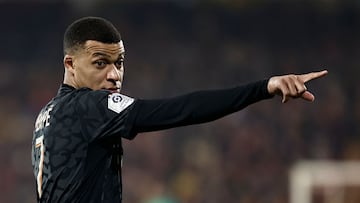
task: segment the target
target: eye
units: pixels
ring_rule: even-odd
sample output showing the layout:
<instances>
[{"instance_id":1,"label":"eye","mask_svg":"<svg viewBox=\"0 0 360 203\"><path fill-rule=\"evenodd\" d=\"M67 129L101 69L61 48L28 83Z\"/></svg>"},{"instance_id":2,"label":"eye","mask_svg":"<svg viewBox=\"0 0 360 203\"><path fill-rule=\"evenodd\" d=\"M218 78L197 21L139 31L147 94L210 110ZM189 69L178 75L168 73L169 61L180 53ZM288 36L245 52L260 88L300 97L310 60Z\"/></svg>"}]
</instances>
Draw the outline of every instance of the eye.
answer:
<instances>
[{"instance_id":1,"label":"eye","mask_svg":"<svg viewBox=\"0 0 360 203\"><path fill-rule=\"evenodd\" d=\"M115 62L115 66L119 69L123 66L124 61L125 60L121 59Z\"/></svg>"},{"instance_id":2,"label":"eye","mask_svg":"<svg viewBox=\"0 0 360 203\"><path fill-rule=\"evenodd\" d=\"M94 63L97 68L102 68L106 67L107 63L105 61L101 60L98 60L94 62Z\"/></svg>"}]
</instances>

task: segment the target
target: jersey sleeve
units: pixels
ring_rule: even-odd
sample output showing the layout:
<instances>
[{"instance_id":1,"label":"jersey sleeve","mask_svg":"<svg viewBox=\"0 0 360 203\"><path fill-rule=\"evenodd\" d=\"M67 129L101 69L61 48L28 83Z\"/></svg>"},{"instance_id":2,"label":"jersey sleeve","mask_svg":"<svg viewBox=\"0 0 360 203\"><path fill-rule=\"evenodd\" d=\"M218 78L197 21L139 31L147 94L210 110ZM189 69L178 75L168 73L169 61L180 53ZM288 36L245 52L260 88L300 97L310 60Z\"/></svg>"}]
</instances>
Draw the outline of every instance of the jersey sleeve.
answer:
<instances>
[{"instance_id":1,"label":"jersey sleeve","mask_svg":"<svg viewBox=\"0 0 360 203\"><path fill-rule=\"evenodd\" d=\"M79 96L77 107L76 109L79 116L79 124L81 127L82 134L84 135L86 140L90 141L94 140L108 137L113 136L120 136L124 138L131 139L136 135L130 135L130 126L126 123L132 123L128 121L130 109L132 109L135 99L118 93L112 93L105 91L99 90L101 91L84 91L84 93Z\"/></svg>"},{"instance_id":2,"label":"jersey sleeve","mask_svg":"<svg viewBox=\"0 0 360 203\"><path fill-rule=\"evenodd\" d=\"M238 111L255 102L273 97L268 93L267 88L268 79L255 82L233 88L214 90L198 91L172 98L153 100L148 100L136 99L117 93L110 94L106 91L89 91L79 99L78 110L79 120L82 127L82 134L87 136L90 140L103 138L109 136L120 136L128 139L132 139L139 133L160 130L212 121Z\"/></svg>"},{"instance_id":3,"label":"jersey sleeve","mask_svg":"<svg viewBox=\"0 0 360 203\"><path fill-rule=\"evenodd\" d=\"M236 87L227 89L215 90L199 91L168 99L150 100L138 100L131 111L132 112L130 116L136 118L130 119L134 121L131 128L132 134L165 129L182 126L207 122L217 119L240 110L253 103L273 97L274 96L268 93L267 87L268 79L259 81Z\"/></svg>"}]
</instances>

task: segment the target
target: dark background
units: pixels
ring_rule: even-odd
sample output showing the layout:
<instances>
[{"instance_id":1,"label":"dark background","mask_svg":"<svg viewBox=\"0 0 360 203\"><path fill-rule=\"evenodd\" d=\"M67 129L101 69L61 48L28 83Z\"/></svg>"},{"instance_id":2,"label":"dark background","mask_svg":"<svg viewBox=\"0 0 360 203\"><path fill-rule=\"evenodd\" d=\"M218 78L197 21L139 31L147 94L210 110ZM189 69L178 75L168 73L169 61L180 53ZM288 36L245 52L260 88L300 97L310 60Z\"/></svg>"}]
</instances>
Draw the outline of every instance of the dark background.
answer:
<instances>
[{"instance_id":1,"label":"dark background","mask_svg":"<svg viewBox=\"0 0 360 203\"><path fill-rule=\"evenodd\" d=\"M258 103L242 111L210 123L138 135L134 141L124 141L125 154L123 171L124 203L197 203L201 202L282 203L289 202L289 169L300 160L358 160L360 156L359 124L360 114L360 92L358 85L360 58L360 5L359 1L321 0L242 0L206 0L110 1L57 1L16 0L14 1L0 1L0 202L35 202L35 181L31 166L31 143L34 121L40 108L55 94L63 79L62 50L62 37L66 26L76 19L88 15L105 17L114 23L121 33L126 50L125 77L122 93L138 98L157 98L174 96L196 90L229 87L285 73L302 73L325 69L330 70L327 77L310 82L307 86L317 97L312 104L298 99L282 105L280 97Z\"/></svg>"}]
</instances>

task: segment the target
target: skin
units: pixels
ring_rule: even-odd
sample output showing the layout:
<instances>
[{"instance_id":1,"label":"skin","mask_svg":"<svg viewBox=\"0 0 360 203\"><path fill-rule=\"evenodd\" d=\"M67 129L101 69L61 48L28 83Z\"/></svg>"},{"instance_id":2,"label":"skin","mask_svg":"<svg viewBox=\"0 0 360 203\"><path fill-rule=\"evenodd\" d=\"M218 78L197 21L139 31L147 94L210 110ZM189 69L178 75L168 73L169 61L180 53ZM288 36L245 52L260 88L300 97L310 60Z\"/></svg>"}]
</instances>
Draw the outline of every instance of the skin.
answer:
<instances>
[{"instance_id":1,"label":"skin","mask_svg":"<svg viewBox=\"0 0 360 203\"><path fill-rule=\"evenodd\" d=\"M280 76L275 76L270 78L267 87L270 94L282 96L282 102L285 103L291 98L301 98L308 101L314 101L315 97L312 93L308 91L305 85L305 83L306 83L312 80L323 77L323 76L327 75L328 71L327 70L323 70L323 71L316 72L312 72L305 74L301 74L297 75L293 74Z\"/></svg>"},{"instance_id":2,"label":"skin","mask_svg":"<svg viewBox=\"0 0 360 203\"><path fill-rule=\"evenodd\" d=\"M79 48L71 54L66 54L64 57L65 74L64 79L64 83L79 89L85 87L95 90L106 89L115 92L120 92L122 82L124 73L124 64L123 66L125 50L122 42L109 44L99 42L92 40L88 40L82 48Z\"/></svg>"},{"instance_id":3,"label":"skin","mask_svg":"<svg viewBox=\"0 0 360 203\"><path fill-rule=\"evenodd\" d=\"M64 83L77 88L87 87L94 90L105 89L109 90L112 92L120 92L124 73L124 65L123 65L125 50L122 41L118 43L107 44L92 40L88 40L83 47L76 50L73 53L64 55L64 62L65 70ZM302 98L308 101L314 101L315 97L312 93L307 90L305 83L315 79L320 78L326 75L329 71L325 70L324 71L314 72L299 75L293 74L277 76L271 77L268 82L267 89L270 94L282 96L282 102L285 103L292 98Z\"/></svg>"}]
</instances>

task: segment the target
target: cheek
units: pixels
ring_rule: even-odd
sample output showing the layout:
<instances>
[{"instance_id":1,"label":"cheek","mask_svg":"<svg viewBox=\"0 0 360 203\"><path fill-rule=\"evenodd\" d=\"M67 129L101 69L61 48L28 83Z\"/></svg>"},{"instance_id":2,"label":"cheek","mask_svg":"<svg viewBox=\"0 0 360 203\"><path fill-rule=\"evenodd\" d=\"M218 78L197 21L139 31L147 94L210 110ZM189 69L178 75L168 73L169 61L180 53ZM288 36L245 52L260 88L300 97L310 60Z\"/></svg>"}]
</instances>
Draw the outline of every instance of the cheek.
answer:
<instances>
[{"instance_id":1,"label":"cheek","mask_svg":"<svg viewBox=\"0 0 360 203\"><path fill-rule=\"evenodd\" d=\"M77 80L80 84L82 86L88 87L94 89L99 89L100 87L100 86L106 77L105 71L97 70L99 69L93 68L88 66L87 68L79 69L78 72L77 76Z\"/></svg>"},{"instance_id":2,"label":"cheek","mask_svg":"<svg viewBox=\"0 0 360 203\"><path fill-rule=\"evenodd\" d=\"M87 76L88 82L92 83L94 85L99 85L105 81L106 79L106 71L95 70L90 72L89 73Z\"/></svg>"},{"instance_id":3,"label":"cheek","mask_svg":"<svg viewBox=\"0 0 360 203\"><path fill-rule=\"evenodd\" d=\"M120 79L122 80L124 76L124 67L122 67L119 71L119 75L122 77Z\"/></svg>"},{"instance_id":4,"label":"cheek","mask_svg":"<svg viewBox=\"0 0 360 203\"><path fill-rule=\"evenodd\" d=\"M122 79L124 75L124 69L122 68L118 71L120 78L121 79Z\"/></svg>"}]
</instances>

